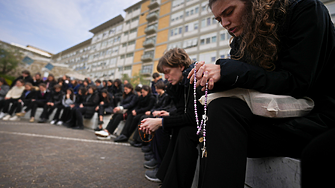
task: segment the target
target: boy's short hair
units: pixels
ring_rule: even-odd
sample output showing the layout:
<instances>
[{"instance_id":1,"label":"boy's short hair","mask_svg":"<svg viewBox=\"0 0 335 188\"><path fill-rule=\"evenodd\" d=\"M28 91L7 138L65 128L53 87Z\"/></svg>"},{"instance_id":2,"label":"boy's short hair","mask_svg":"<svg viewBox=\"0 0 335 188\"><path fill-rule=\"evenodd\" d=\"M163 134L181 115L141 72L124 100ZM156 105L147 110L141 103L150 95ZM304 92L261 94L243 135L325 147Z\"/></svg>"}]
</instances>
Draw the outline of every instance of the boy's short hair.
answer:
<instances>
[{"instance_id":1,"label":"boy's short hair","mask_svg":"<svg viewBox=\"0 0 335 188\"><path fill-rule=\"evenodd\" d=\"M41 86L45 88L46 88L46 84L44 83L40 83L39 86Z\"/></svg>"},{"instance_id":2,"label":"boy's short hair","mask_svg":"<svg viewBox=\"0 0 335 188\"><path fill-rule=\"evenodd\" d=\"M23 70L21 73L25 74L30 75L30 72L27 70Z\"/></svg>"},{"instance_id":3,"label":"boy's short hair","mask_svg":"<svg viewBox=\"0 0 335 188\"><path fill-rule=\"evenodd\" d=\"M153 72L152 78L154 79L160 77L159 73L155 72L154 74Z\"/></svg>"},{"instance_id":4,"label":"boy's short hair","mask_svg":"<svg viewBox=\"0 0 335 188\"><path fill-rule=\"evenodd\" d=\"M164 91L165 87L165 83L162 81L158 81L155 85L156 88L159 89L163 89Z\"/></svg>"},{"instance_id":5,"label":"boy's short hair","mask_svg":"<svg viewBox=\"0 0 335 188\"><path fill-rule=\"evenodd\" d=\"M56 84L55 86L54 84L54 89L58 89L57 88L61 89L62 86L58 84Z\"/></svg>"},{"instance_id":6,"label":"boy's short hair","mask_svg":"<svg viewBox=\"0 0 335 188\"><path fill-rule=\"evenodd\" d=\"M94 81L101 84L101 80L99 79L98 79L96 80Z\"/></svg>"}]
</instances>

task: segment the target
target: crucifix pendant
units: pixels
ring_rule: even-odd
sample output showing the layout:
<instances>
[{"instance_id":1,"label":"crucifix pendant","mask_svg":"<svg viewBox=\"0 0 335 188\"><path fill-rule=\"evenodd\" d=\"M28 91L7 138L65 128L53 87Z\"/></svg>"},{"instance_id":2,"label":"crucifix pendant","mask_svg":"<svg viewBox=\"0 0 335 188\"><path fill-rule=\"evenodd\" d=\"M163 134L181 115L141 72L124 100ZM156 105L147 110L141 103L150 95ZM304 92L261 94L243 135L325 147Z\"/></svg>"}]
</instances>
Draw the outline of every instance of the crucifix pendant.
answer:
<instances>
[{"instance_id":1,"label":"crucifix pendant","mask_svg":"<svg viewBox=\"0 0 335 188\"><path fill-rule=\"evenodd\" d=\"M205 157L207 157L207 152L206 147L204 147L200 150L202 150L202 158Z\"/></svg>"}]
</instances>

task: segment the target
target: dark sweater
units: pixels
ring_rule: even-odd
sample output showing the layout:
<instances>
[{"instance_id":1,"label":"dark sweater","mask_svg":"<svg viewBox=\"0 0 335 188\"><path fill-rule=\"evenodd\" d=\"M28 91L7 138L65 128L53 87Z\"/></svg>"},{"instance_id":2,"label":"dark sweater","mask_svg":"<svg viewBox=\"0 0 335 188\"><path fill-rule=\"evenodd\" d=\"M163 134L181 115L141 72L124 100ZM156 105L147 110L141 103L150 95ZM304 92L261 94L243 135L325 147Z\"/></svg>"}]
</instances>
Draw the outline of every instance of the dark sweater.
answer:
<instances>
[{"instance_id":1,"label":"dark sweater","mask_svg":"<svg viewBox=\"0 0 335 188\"><path fill-rule=\"evenodd\" d=\"M64 95L62 91L58 92L52 92L50 98L48 102L51 102L55 104L53 105L61 105L62 103L63 95Z\"/></svg>"},{"instance_id":2,"label":"dark sweater","mask_svg":"<svg viewBox=\"0 0 335 188\"><path fill-rule=\"evenodd\" d=\"M29 90L24 90L20 98L21 99L23 103L27 103L27 102L32 100L30 99L35 99L37 94L37 91L36 90L32 90L28 91Z\"/></svg>"},{"instance_id":3,"label":"dark sweater","mask_svg":"<svg viewBox=\"0 0 335 188\"><path fill-rule=\"evenodd\" d=\"M192 126L196 127L195 115L194 110L194 105L193 84L189 85L189 79L187 79L187 76L194 66L192 63L187 69L183 71L183 80L179 83L175 85L170 84L167 89L167 92L175 104L176 110L168 116L163 117L162 124L163 122L163 129L168 130L172 128L182 127L187 126ZM203 106L199 103L198 99L204 94L199 87L197 90L197 109L199 118L203 115Z\"/></svg>"},{"instance_id":4,"label":"dark sweater","mask_svg":"<svg viewBox=\"0 0 335 188\"><path fill-rule=\"evenodd\" d=\"M154 95L151 93L144 97L142 96L139 97L138 102L134 110L135 110L137 114L142 114L146 112L146 111L150 111L153 107L155 103L156 100Z\"/></svg>"},{"instance_id":5,"label":"dark sweater","mask_svg":"<svg viewBox=\"0 0 335 188\"><path fill-rule=\"evenodd\" d=\"M129 111L133 110L137 103L138 97L137 95L133 93L129 93L129 94L125 96L125 98L121 101L120 106L121 106L125 109L129 110Z\"/></svg>"}]
</instances>

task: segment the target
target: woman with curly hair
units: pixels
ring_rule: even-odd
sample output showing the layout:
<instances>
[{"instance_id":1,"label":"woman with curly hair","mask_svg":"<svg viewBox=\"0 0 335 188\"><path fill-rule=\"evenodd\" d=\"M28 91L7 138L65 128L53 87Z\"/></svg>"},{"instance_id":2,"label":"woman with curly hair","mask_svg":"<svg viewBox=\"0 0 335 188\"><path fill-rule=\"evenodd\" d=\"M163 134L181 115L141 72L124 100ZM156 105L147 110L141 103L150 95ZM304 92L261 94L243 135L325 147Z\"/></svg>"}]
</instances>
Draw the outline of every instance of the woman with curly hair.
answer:
<instances>
[{"instance_id":1,"label":"woman with curly hair","mask_svg":"<svg viewBox=\"0 0 335 188\"><path fill-rule=\"evenodd\" d=\"M209 0L209 6L215 18L233 37L230 52L232 59L219 59L215 65L200 63L195 67L197 71L196 76L198 85L204 86L208 81L209 89L213 92L222 91L234 88L252 89L259 92L277 95L285 95L300 98L306 96L312 99L315 105L313 110L308 114L300 117L276 119L263 117L254 115L245 102L235 98L219 98L212 101L208 107L208 120L206 128L206 141L207 157L202 158L202 168L201 187L244 187L246 161L246 157L284 156L300 158L305 146L317 136L333 128L335 124L335 91L330 85L335 69L335 38L334 27L326 7L319 0ZM324 179L318 182L320 187L331 180ZM194 75L192 70L189 76L192 84ZM302 172L302 184L307 180ZM329 173L325 169L324 172L317 171L317 173Z\"/></svg>"}]
</instances>

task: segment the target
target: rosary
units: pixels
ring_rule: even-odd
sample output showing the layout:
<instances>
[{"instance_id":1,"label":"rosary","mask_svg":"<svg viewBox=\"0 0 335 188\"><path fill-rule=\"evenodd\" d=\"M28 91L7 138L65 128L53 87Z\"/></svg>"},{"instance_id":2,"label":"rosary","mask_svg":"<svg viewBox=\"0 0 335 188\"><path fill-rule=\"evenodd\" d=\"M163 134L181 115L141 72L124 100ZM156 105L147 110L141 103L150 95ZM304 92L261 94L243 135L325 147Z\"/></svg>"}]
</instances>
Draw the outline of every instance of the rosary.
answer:
<instances>
[{"instance_id":1,"label":"rosary","mask_svg":"<svg viewBox=\"0 0 335 188\"><path fill-rule=\"evenodd\" d=\"M204 114L202 115L202 119L200 125L199 124L198 114L197 111L196 86L196 68L194 70L194 104L195 116L198 130L197 131L197 135L199 135L202 131L203 137L200 137L199 140L200 143L203 142L202 154L202 158L205 157L207 157L206 142L206 122L208 121L207 112L207 102L208 86L208 82L206 82L205 89L205 99L204 110ZM195 62L195 67L197 66L197 62Z\"/></svg>"}]
</instances>

